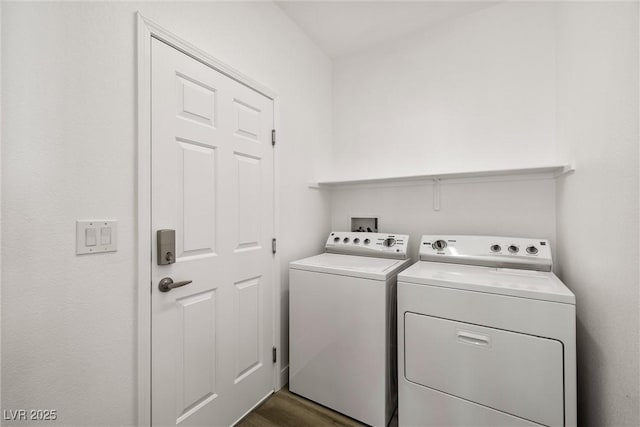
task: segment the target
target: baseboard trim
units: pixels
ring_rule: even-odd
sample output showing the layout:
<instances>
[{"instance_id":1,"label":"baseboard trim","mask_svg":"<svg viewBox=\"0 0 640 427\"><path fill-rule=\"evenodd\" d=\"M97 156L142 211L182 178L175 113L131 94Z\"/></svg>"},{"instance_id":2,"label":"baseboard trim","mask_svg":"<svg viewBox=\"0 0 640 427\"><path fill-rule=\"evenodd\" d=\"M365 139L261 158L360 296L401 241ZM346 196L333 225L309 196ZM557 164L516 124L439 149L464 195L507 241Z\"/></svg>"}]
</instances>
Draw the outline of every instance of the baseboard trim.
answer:
<instances>
[{"instance_id":1,"label":"baseboard trim","mask_svg":"<svg viewBox=\"0 0 640 427\"><path fill-rule=\"evenodd\" d=\"M288 365L281 369L279 379L279 384L278 382L277 387L276 391L277 391L284 387L289 381L289 365Z\"/></svg>"}]
</instances>

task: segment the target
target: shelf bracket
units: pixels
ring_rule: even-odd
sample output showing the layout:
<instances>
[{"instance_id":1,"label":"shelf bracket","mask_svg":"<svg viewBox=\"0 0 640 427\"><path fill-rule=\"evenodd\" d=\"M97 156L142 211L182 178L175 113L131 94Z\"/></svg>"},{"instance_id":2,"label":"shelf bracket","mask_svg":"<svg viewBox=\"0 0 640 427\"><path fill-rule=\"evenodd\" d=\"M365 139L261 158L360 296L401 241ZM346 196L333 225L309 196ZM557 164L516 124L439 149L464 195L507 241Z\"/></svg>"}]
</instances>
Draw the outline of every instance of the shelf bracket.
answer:
<instances>
[{"instance_id":1,"label":"shelf bracket","mask_svg":"<svg viewBox=\"0 0 640 427\"><path fill-rule=\"evenodd\" d=\"M565 165L562 169L554 174L554 178L556 178L574 173L575 172L575 168L572 163Z\"/></svg>"},{"instance_id":2,"label":"shelf bracket","mask_svg":"<svg viewBox=\"0 0 640 427\"><path fill-rule=\"evenodd\" d=\"M439 211L440 209L440 179L436 177L433 181L433 210L435 211Z\"/></svg>"}]
</instances>

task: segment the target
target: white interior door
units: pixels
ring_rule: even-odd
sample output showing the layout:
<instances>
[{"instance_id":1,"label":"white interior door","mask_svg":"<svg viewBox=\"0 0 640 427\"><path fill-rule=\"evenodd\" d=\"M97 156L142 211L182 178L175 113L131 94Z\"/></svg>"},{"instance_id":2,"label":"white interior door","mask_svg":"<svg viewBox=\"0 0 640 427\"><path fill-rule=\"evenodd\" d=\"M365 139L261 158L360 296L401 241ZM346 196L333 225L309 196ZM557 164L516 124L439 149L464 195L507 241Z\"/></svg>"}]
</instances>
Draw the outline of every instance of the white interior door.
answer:
<instances>
[{"instance_id":1,"label":"white interior door","mask_svg":"<svg viewBox=\"0 0 640 427\"><path fill-rule=\"evenodd\" d=\"M273 235L273 149L271 143L271 131L273 127L273 101L159 40L152 39L152 117L152 226L153 230L152 291L152 425L188 425L225 426L233 423L260 400L272 392L274 387L274 366L272 362L273 330L273 285L274 259L270 248ZM175 263L162 266L157 264L156 231L160 229L175 229ZM164 292L159 291L158 284L166 276L177 282L191 280L190 284Z\"/></svg>"}]
</instances>

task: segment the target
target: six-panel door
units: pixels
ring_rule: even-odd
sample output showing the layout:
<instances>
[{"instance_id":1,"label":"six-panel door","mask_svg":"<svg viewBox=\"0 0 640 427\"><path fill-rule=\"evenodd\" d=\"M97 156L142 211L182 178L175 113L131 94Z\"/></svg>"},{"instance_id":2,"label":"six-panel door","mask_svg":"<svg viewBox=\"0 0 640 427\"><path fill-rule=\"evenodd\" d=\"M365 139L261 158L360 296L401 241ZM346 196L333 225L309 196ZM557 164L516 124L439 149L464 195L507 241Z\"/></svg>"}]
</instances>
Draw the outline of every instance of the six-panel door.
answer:
<instances>
[{"instance_id":1,"label":"six-panel door","mask_svg":"<svg viewBox=\"0 0 640 427\"><path fill-rule=\"evenodd\" d=\"M272 279L274 268L271 241L273 234L273 149L270 142L273 125L273 101L160 41L152 38L152 225L153 229L152 308L152 425L230 425L273 390L273 367L271 357L273 338ZM155 232L160 229L176 229L176 263L159 267L156 262ZM170 277L175 281L192 280L191 284L164 293L157 290L157 284L163 277Z\"/></svg>"}]
</instances>

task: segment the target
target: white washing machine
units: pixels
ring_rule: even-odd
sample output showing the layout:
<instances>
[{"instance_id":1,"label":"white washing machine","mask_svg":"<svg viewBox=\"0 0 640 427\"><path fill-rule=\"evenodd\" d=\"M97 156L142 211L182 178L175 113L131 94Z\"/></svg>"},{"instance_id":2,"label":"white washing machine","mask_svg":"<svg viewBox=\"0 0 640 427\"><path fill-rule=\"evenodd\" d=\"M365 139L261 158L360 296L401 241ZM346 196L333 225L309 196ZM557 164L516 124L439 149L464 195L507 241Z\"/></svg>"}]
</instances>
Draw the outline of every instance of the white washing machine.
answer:
<instances>
[{"instance_id":1,"label":"white washing machine","mask_svg":"<svg viewBox=\"0 0 640 427\"><path fill-rule=\"evenodd\" d=\"M331 232L325 247L325 253L290 263L289 332L290 357L289 366L289 389L293 392L370 425L386 426L397 407L396 282L397 273L407 267L411 261L407 259L408 235L359 232Z\"/></svg>"},{"instance_id":2,"label":"white washing machine","mask_svg":"<svg viewBox=\"0 0 640 427\"><path fill-rule=\"evenodd\" d=\"M420 261L398 275L399 426L575 426L577 422L576 407L576 377L575 296L553 273L550 245L547 240L480 236L423 236L420 246Z\"/></svg>"}]
</instances>

